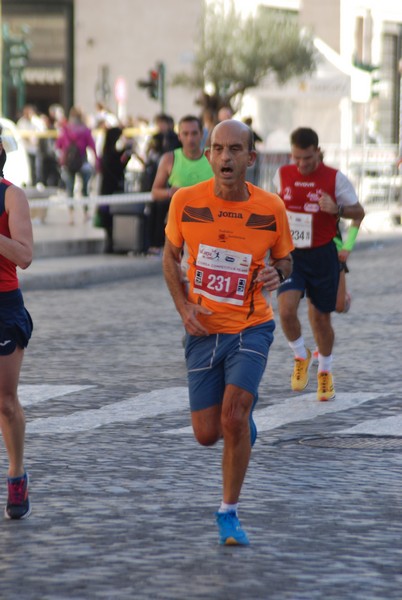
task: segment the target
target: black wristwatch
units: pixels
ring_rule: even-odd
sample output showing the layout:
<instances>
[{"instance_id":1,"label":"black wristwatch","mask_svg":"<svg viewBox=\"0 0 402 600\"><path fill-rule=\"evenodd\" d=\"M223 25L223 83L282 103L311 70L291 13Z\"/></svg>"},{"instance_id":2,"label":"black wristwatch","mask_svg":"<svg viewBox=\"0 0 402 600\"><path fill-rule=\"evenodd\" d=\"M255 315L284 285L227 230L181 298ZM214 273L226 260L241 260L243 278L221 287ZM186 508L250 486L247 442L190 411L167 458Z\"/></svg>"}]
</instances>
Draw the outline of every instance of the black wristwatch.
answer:
<instances>
[{"instance_id":1,"label":"black wristwatch","mask_svg":"<svg viewBox=\"0 0 402 600\"><path fill-rule=\"evenodd\" d=\"M286 279L286 278L284 274L280 268L276 267L274 267L277 272L279 277L280 283L281 285Z\"/></svg>"}]
</instances>

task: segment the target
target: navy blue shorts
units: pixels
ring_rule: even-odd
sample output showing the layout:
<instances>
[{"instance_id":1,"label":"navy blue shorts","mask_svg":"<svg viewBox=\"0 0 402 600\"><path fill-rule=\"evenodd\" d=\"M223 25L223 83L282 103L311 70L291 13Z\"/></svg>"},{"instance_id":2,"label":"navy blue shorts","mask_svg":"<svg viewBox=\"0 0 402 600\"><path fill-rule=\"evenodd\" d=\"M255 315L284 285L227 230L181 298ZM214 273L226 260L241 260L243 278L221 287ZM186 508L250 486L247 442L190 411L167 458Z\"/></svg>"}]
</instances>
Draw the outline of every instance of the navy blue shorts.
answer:
<instances>
[{"instance_id":1,"label":"navy blue shorts","mask_svg":"<svg viewBox=\"0 0 402 600\"><path fill-rule=\"evenodd\" d=\"M186 341L185 352L188 374L190 406L191 411L199 411L222 403L225 385L231 384L239 387L254 395L254 405L258 397L258 388L266 366L269 350L274 338L275 321L271 320L260 325L250 327L237 334L214 334L202 337L186 335Z\"/></svg>"},{"instance_id":2,"label":"navy blue shorts","mask_svg":"<svg viewBox=\"0 0 402 600\"><path fill-rule=\"evenodd\" d=\"M302 296L306 295L317 309L325 314L335 310L340 271L338 254L334 241L330 243L316 248L300 249L296 249L292 252L293 260L293 270L291 275L278 289L277 294L279 295L285 291L294 290L300 290Z\"/></svg>"},{"instance_id":3,"label":"navy blue shorts","mask_svg":"<svg viewBox=\"0 0 402 600\"><path fill-rule=\"evenodd\" d=\"M21 290L17 289L9 292L0 292L0 356L4 356L12 354L15 350L17 346L21 348L27 347L29 341L33 330L33 325L31 317L25 307Z\"/></svg>"}]
</instances>

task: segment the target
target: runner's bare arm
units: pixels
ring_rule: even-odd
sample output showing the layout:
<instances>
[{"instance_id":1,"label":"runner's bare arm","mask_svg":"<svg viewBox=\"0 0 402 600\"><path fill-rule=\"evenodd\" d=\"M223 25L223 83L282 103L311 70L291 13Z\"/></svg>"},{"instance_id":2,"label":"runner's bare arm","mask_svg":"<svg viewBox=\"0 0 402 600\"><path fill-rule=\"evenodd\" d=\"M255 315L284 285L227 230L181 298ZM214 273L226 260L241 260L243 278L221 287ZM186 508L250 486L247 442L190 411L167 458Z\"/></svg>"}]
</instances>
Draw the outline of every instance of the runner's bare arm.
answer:
<instances>
[{"instance_id":1,"label":"runner's bare arm","mask_svg":"<svg viewBox=\"0 0 402 600\"><path fill-rule=\"evenodd\" d=\"M280 259L276 259L271 256L269 265L260 271L257 277L257 281L263 282L263 287L269 291L273 291L277 289L282 282L289 277L292 271L292 263L293 263L291 254L288 255Z\"/></svg>"},{"instance_id":2,"label":"runner's bare arm","mask_svg":"<svg viewBox=\"0 0 402 600\"><path fill-rule=\"evenodd\" d=\"M10 232L10 238L0 234L0 254L22 269L26 269L31 264L33 256L33 236L29 205L25 193L19 188L15 186L11 186L6 190L5 201L5 208L8 215L8 224Z\"/></svg>"},{"instance_id":3,"label":"runner's bare arm","mask_svg":"<svg viewBox=\"0 0 402 600\"><path fill-rule=\"evenodd\" d=\"M340 216L346 219L363 220L365 213L364 209L360 202L356 202L351 205L338 205L334 199L330 195L326 193L322 193L319 202L320 209L324 212L335 215Z\"/></svg>"},{"instance_id":4,"label":"runner's bare arm","mask_svg":"<svg viewBox=\"0 0 402 600\"><path fill-rule=\"evenodd\" d=\"M171 198L176 188L168 188L168 180L173 167L173 162L174 156L172 152L166 152L162 157L159 163L157 171L151 192L154 200L167 200Z\"/></svg>"}]
</instances>

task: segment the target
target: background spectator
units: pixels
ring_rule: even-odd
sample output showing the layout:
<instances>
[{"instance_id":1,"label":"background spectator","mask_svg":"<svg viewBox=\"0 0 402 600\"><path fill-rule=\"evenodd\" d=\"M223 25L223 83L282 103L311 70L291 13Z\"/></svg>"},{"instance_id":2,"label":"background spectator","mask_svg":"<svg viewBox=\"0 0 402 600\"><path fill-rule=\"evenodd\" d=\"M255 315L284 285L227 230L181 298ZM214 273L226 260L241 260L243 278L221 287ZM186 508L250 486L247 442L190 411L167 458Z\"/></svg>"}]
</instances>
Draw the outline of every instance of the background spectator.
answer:
<instances>
[{"instance_id":1,"label":"background spectator","mask_svg":"<svg viewBox=\"0 0 402 600\"><path fill-rule=\"evenodd\" d=\"M49 135L40 139L39 144L41 152L42 162L42 169L41 180L45 186L50 186L59 187L62 181L59 163L57 156L56 145L56 138L51 134L55 132L59 133L65 121L65 115L63 107L57 104L52 104L48 110L48 115L43 116L46 120L47 128Z\"/></svg>"},{"instance_id":2,"label":"background spectator","mask_svg":"<svg viewBox=\"0 0 402 600\"><path fill-rule=\"evenodd\" d=\"M132 149L131 145L126 143L122 148L118 148L117 145L122 135L122 129L119 127L113 127L106 130L105 139L100 165L101 182L100 191L100 195L108 195L125 192L125 173L126 167L131 157ZM106 241L105 252L113 252L113 215L110 214L110 208L109 204L102 204L97 207L95 218L95 224L100 227L104 228L106 233Z\"/></svg>"},{"instance_id":3,"label":"background spectator","mask_svg":"<svg viewBox=\"0 0 402 600\"><path fill-rule=\"evenodd\" d=\"M76 175L80 176L82 184L82 196L88 197L88 189L90 180L94 170L88 159L87 152L88 147L93 153L98 168L98 160L96 152L95 143L90 130L84 122L81 110L77 107L71 107L69 114L69 119L62 128L61 132L56 141L56 148L60 150L60 162L62 169L62 176L64 180L68 197L72 198L74 195L74 190ZM79 168L73 167L69 161L69 157L73 146L77 146L81 160L81 164ZM70 224L74 224L74 208L71 204L70 209ZM88 206L84 205L85 220L88 220Z\"/></svg>"},{"instance_id":4,"label":"background spectator","mask_svg":"<svg viewBox=\"0 0 402 600\"><path fill-rule=\"evenodd\" d=\"M23 107L22 115L18 120L16 124L18 129L20 129L23 133L23 140L28 156L30 165L31 177L31 183L34 187L40 179L41 165L39 150L39 137L37 134L46 130L46 126L42 119L37 114L33 105L28 104Z\"/></svg>"},{"instance_id":5,"label":"background spectator","mask_svg":"<svg viewBox=\"0 0 402 600\"><path fill-rule=\"evenodd\" d=\"M160 158L165 153L173 150L181 146L180 140L174 130L174 122L171 116L162 113L155 116L155 123L158 131L151 137L148 143L145 154L146 154L143 175L141 183L141 192L151 191L156 174Z\"/></svg>"}]
</instances>

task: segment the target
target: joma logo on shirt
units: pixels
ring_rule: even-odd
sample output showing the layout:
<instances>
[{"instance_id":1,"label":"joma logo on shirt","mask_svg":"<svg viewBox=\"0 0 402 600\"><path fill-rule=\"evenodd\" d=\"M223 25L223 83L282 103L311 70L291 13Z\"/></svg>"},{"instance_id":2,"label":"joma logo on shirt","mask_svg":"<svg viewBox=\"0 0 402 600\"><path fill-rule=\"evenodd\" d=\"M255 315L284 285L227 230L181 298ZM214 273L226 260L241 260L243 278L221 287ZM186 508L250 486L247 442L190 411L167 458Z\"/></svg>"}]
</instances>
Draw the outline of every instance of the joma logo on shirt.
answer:
<instances>
[{"instance_id":1,"label":"joma logo on shirt","mask_svg":"<svg viewBox=\"0 0 402 600\"><path fill-rule=\"evenodd\" d=\"M221 211L218 213L218 217L226 217L231 218L242 219L243 217L242 213L231 212L225 211Z\"/></svg>"}]
</instances>

